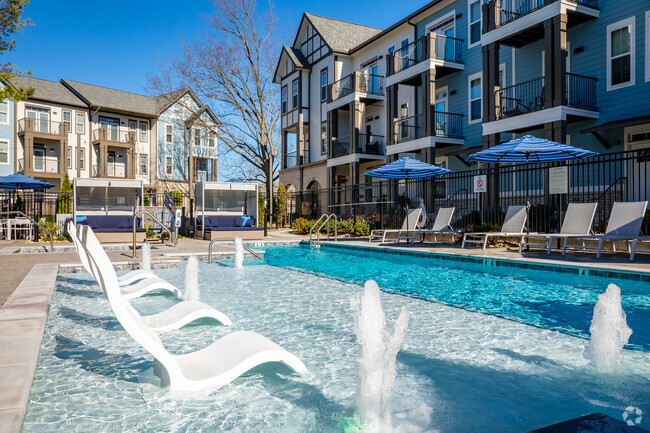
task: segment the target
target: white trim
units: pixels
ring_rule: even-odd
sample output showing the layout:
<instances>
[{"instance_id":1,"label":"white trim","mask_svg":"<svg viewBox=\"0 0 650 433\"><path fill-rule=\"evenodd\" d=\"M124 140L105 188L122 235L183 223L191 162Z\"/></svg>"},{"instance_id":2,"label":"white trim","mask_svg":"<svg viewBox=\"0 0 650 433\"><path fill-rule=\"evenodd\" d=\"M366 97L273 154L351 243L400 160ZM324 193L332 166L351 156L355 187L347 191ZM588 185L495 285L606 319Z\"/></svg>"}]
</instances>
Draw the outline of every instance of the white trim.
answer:
<instances>
[{"instance_id":1,"label":"white trim","mask_svg":"<svg viewBox=\"0 0 650 433\"><path fill-rule=\"evenodd\" d=\"M173 146L174 132L173 123L165 123L164 136L164 144L172 144ZM171 141L167 141L167 136L168 134L167 129L168 127L171 128L171 132L169 133L171 137Z\"/></svg>"},{"instance_id":2,"label":"white trim","mask_svg":"<svg viewBox=\"0 0 650 433\"><path fill-rule=\"evenodd\" d=\"M650 81L650 10L645 12L645 80L646 82Z\"/></svg>"},{"instance_id":3,"label":"white trim","mask_svg":"<svg viewBox=\"0 0 650 433\"><path fill-rule=\"evenodd\" d=\"M327 160L326 166L329 167L337 166L351 163L355 163L360 162L361 158L361 154L355 154L340 156L342 157L331 158ZM383 160L385 156L378 155L374 155L364 154L363 157L364 160Z\"/></svg>"},{"instance_id":4,"label":"white trim","mask_svg":"<svg viewBox=\"0 0 650 433\"><path fill-rule=\"evenodd\" d=\"M0 104L6 104L7 109L6 112L7 121L5 122L0 122L0 124L9 125L10 123L10 101L11 100L8 99L0 101Z\"/></svg>"},{"instance_id":5,"label":"white trim","mask_svg":"<svg viewBox=\"0 0 650 433\"><path fill-rule=\"evenodd\" d=\"M483 71L468 76L468 118L468 124L473 124L480 123L482 119L482 111L483 103L482 105L483 91ZM481 87L481 115L478 119L472 120L471 117L472 116L471 109L471 104L472 100L471 95L471 82L480 77Z\"/></svg>"},{"instance_id":6,"label":"white trim","mask_svg":"<svg viewBox=\"0 0 650 433\"><path fill-rule=\"evenodd\" d=\"M455 17L456 15L456 11L454 10L440 18L434 21L433 21L425 26L425 34L429 33L431 28L449 19L450 18L454 18L454 24L453 22L454 30L454 38L456 34L456 21Z\"/></svg>"},{"instance_id":7,"label":"white trim","mask_svg":"<svg viewBox=\"0 0 650 433\"><path fill-rule=\"evenodd\" d=\"M558 106L551 108L495 121L483 123L482 127L484 135L499 133L506 133L531 127L555 121L566 120L569 115L586 118L599 119L600 112L595 111L564 106Z\"/></svg>"},{"instance_id":8,"label":"white trim","mask_svg":"<svg viewBox=\"0 0 650 433\"><path fill-rule=\"evenodd\" d=\"M482 32L483 25L482 20L482 0L467 0L467 13L468 31L467 38L468 46L467 44L468 49L472 48L476 46L481 45L483 37ZM479 4L479 20L478 20L481 33L477 42L471 43L471 27L472 23L471 18L471 4L478 2Z\"/></svg>"},{"instance_id":9,"label":"white trim","mask_svg":"<svg viewBox=\"0 0 650 433\"><path fill-rule=\"evenodd\" d=\"M9 140L5 139L0 139L0 144L6 144L7 146L7 162L0 162L0 165L9 165L11 162L11 152Z\"/></svg>"},{"instance_id":10,"label":"white trim","mask_svg":"<svg viewBox=\"0 0 650 433\"><path fill-rule=\"evenodd\" d=\"M617 90L623 88L635 85L635 47L636 43L635 38L635 16L630 17L607 26L606 31L606 67L607 71L606 76L607 81L606 86L607 91ZM611 32L628 26L630 27L630 81L615 85L611 85Z\"/></svg>"}]
</instances>

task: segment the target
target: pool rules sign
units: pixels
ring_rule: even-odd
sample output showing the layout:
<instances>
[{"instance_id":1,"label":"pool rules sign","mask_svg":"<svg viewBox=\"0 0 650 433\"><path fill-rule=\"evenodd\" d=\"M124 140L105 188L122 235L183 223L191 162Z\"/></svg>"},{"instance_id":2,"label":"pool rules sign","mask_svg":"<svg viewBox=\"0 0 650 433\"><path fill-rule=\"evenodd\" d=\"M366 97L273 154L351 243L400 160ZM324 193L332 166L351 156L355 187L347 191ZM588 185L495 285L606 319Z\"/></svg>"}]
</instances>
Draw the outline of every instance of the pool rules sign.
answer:
<instances>
[{"instance_id":1,"label":"pool rules sign","mask_svg":"<svg viewBox=\"0 0 650 433\"><path fill-rule=\"evenodd\" d=\"M473 177L474 181L473 183L474 185L474 193L479 193L486 192L487 190L487 176L485 175L478 175Z\"/></svg>"},{"instance_id":2,"label":"pool rules sign","mask_svg":"<svg viewBox=\"0 0 650 433\"><path fill-rule=\"evenodd\" d=\"M568 194L568 166L561 166L559 167L549 167L549 194Z\"/></svg>"}]
</instances>

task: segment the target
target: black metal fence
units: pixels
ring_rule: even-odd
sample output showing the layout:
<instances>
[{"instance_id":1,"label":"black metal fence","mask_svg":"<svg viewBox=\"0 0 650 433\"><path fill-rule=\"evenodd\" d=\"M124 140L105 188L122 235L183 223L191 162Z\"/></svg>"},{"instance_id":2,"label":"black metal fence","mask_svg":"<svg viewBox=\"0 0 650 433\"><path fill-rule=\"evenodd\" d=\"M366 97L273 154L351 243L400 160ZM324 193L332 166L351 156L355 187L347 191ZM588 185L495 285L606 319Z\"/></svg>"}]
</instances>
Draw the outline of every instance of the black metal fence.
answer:
<instances>
[{"instance_id":1,"label":"black metal fence","mask_svg":"<svg viewBox=\"0 0 650 433\"><path fill-rule=\"evenodd\" d=\"M458 172L430 179L401 181L374 181L357 185L304 191L287 194L286 205L289 225L298 217L317 218L325 212L332 212L341 218L371 218L377 228L399 228L408 209L416 207L422 201L426 208L429 221L433 221L440 207L455 207L453 228L472 230L476 224L491 223L497 227L501 225L508 206L530 204L528 230L543 232L558 232L568 203L598 202L594 224L594 230L604 232L614 201L650 201L650 149L639 150L606 154L580 160L558 163L503 165ZM477 180L482 180L486 186L485 192L477 192L476 186ZM650 235L650 224L646 219L643 232Z\"/></svg>"},{"instance_id":2,"label":"black metal fence","mask_svg":"<svg viewBox=\"0 0 650 433\"><path fill-rule=\"evenodd\" d=\"M4 191L0 192L0 211L4 212L15 211L21 211L37 221L43 217L49 217L53 218L58 214L72 213L72 201L71 194L61 194L48 192L30 191L18 191Z\"/></svg>"}]
</instances>

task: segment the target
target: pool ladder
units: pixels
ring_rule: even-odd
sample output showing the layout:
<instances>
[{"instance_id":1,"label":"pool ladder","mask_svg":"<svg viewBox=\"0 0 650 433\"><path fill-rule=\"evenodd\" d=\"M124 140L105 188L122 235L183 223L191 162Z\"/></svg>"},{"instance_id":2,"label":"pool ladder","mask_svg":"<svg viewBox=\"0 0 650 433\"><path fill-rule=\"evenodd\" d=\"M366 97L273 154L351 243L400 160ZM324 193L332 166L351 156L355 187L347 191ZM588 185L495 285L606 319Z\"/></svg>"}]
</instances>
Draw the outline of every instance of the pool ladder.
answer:
<instances>
[{"instance_id":1,"label":"pool ladder","mask_svg":"<svg viewBox=\"0 0 650 433\"><path fill-rule=\"evenodd\" d=\"M332 213L333 214L324 214L318 219L314 225L310 230L309 239L309 244L312 245L313 243L312 237L314 229L316 231L316 246L320 248L320 229L329 222L330 219L334 218L334 241L337 241L338 233L338 219L336 215ZM327 224L327 240L331 239L330 238L330 228Z\"/></svg>"},{"instance_id":2,"label":"pool ladder","mask_svg":"<svg viewBox=\"0 0 650 433\"><path fill-rule=\"evenodd\" d=\"M225 238L221 239L214 239L209 243L208 254L208 262L212 264L212 248L215 242L226 242L235 243L235 239ZM266 259L262 256L254 250L250 248L243 244L242 246L244 250L260 260L263 261Z\"/></svg>"}]
</instances>

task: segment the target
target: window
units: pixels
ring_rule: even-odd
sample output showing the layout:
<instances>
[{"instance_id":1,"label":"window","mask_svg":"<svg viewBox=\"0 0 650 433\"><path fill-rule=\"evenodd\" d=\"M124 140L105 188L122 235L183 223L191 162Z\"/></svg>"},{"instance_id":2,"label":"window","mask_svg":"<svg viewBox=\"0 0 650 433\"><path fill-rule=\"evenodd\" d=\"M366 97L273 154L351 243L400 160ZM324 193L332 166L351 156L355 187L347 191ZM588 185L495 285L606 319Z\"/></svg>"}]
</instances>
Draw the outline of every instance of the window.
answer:
<instances>
[{"instance_id":1,"label":"window","mask_svg":"<svg viewBox=\"0 0 650 433\"><path fill-rule=\"evenodd\" d=\"M321 154L325 154L327 151L327 142L328 138L327 123L322 123L321 126Z\"/></svg>"},{"instance_id":2,"label":"window","mask_svg":"<svg viewBox=\"0 0 650 433\"><path fill-rule=\"evenodd\" d=\"M635 72L634 68L635 60L634 37L634 17L629 18L607 26L607 91L629 86L635 84Z\"/></svg>"},{"instance_id":3,"label":"window","mask_svg":"<svg viewBox=\"0 0 650 433\"><path fill-rule=\"evenodd\" d=\"M481 84L482 80L482 73L472 74L468 79L469 93L469 105L468 110L470 114L470 118L468 123L473 123L480 122L482 117L482 88Z\"/></svg>"},{"instance_id":4,"label":"window","mask_svg":"<svg viewBox=\"0 0 650 433\"><path fill-rule=\"evenodd\" d=\"M292 108L294 109L298 107L298 91L299 85L298 87L299 82L298 79L294 79L292 83Z\"/></svg>"},{"instance_id":5,"label":"window","mask_svg":"<svg viewBox=\"0 0 650 433\"><path fill-rule=\"evenodd\" d=\"M288 111L287 106L287 87L283 85L281 92L281 106L282 114L284 114Z\"/></svg>"},{"instance_id":6,"label":"window","mask_svg":"<svg viewBox=\"0 0 650 433\"><path fill-rule=\"evenodd\" d=\"M481 0L468 0L469 18L468 22L469 24L469 42L468 49L480 43L481 37L481 26L482 22L481 13Z\"/></svg>"},{"instance_id":7,"label":"window","mask_svg":"<svg viewBox=\"0 0 650 433\"><path fill-rule=\"evenodd\" d=\"M8 101L1 101L0 104L0 123L4 124L8 124L9 122L9 105Z\"/></svg>"},{"instance_id":8,"label":"window","mask_svg":"<svg viewBox=\"0 0 650 433\"><path fill-rule=\"evenodd\" d=\"M409 67L409 54L408 49L409 41L410 40L406 39L401 41L401 47L400 52L399 54L402 59L402 64L401 69L405 69Z\"/></svg>"},{"instance_id":9,"label":"window","mask_svg":"<svg viewBox=\"0 0 650 433\"><path fill-rule=\"evenodd\" d=\"M327 90L328 82L328 71L328 69L321 70L321 101L323 101L327 100L328 94L328 88Z\"/></svg>"},{"instance_id":10,"label":"window","mask_svg":"<svg viewBox=\"0 0 650 433\"><path fill-rule=\"evenodd\" d=\"M85 168L85 149L81 148L83 149L79 149L79 168L80 170L84 170Z\"/></svg>"},{"instance_id":11,"label":"window","mask_svg":"<svg viewBox=\"0 0 650 433\"><path fill-rule=\"evenodd\" d=\"M75 132L78 134L84 134L85 132L85 113L76 113L76 115Z\"/></svg>"},{"instance_id":12,"label":"window","mask_svg":"<svg viewBox=\"0 0 650 433\"><path fill-rule=\"evenodd\" d=\"M140 141L146 142L148 138L148 123L146 122L140 121Z\"/></svg>"},{"instance_id":13,"label":"window","mask_svg":"<svg viewBox=\"0 0 650 433\"><path fill-rule=\"evenodd\" d=\"M66 125L67 125L67 131L68 133L72 132L71 113L70 111L62 111L62 123Z\"/></svg>"},{"instance_id":14,"label":"window","mask_svg":"<svg viewBox=\"0 0 650 433\"><path fill-rule=\"evenodd\" d=\"M171 144L173 141L173 126L171 125L166 125L165 128L165 141L167 144Z\"/></svg>"},{"instance_id":15,"label":"window","mask_svg":"<svg viewBox=\"0 0 650 433\"><path fill-rule=\"evenodd\" d=\"M37 171L44 171L44 165L45 149L42 147L35 147L34 150L34 170Z\"/></svg>"},{"instance_id":16,"label":"window","mask_svg":"<svg viewBox=\"0 0 650 433\"><path fill-rule=\"evenodd\" d=\"M194 145L199 146L201 145L201 130L197 128L198 129L194 129Z\"/></svg>"},{"instance_id":17,"label":"window","mask_svg":"<svg viewBox=\"0 0 650 433\"><path fill-rule=\"evenodd\" d=\"M147 175L148 173L148 155L140 155L140 174L143 175Z\"/></svg>"},{"instance_id":18,"label":"window","mask_svg":"<svg viewBox=\"0 0 650 433\"><path fill-rule=\"evenodd\" d=\"M0 164L9 164L9 142L7 141L0 141Z\"/></svg>"},{"instance_id":19,"label":"window","mask_svg":"<svg viewBox=\"0 0 650 433\"><path fill-rule=\"evenodd\" d=\"M209 135L208 144L209 147L214 147L215 145L215 137L214 133L210 133Z\"/></svg>"},{"instance_id":20,"label":"window","mask_svg":"<svg viewBox=\"0 0 650 433\"><path fill-rule=\"evenodd\" d=\"M133 120L129 120L128 123L129 131L132 132L136 132L137 128L137 121Z\"/></svg>"},{"instance_id":21,"label":"window","mask_svg":"<svg viewBox=\"0 0 650 433\"><path fill-rule=\"evenodd\" d=\"M72 148L73 147L69 146L67 148L67 168L70 169L72 168Z\"/></svg>"},{"instance_id":22,"label":"window","mask_svg":"<svg viewBox=\"0 0 650 433\"><path fill-rule=\"evenodd\" d=\"M172 173L172 157L168 156L166 157L165 172L167 175L171 175Z\"/></svg>"}]
</instances>

